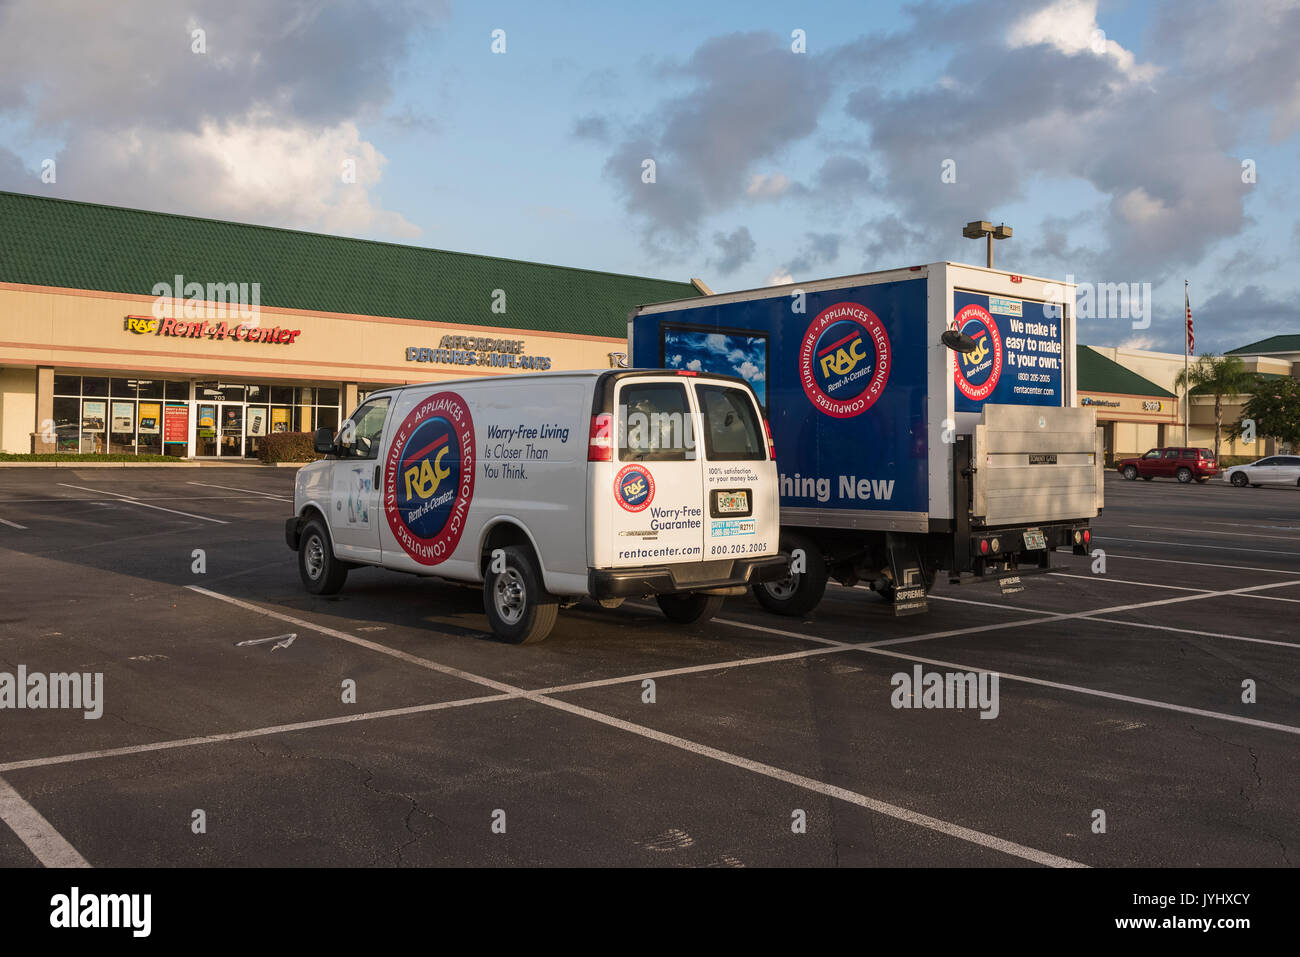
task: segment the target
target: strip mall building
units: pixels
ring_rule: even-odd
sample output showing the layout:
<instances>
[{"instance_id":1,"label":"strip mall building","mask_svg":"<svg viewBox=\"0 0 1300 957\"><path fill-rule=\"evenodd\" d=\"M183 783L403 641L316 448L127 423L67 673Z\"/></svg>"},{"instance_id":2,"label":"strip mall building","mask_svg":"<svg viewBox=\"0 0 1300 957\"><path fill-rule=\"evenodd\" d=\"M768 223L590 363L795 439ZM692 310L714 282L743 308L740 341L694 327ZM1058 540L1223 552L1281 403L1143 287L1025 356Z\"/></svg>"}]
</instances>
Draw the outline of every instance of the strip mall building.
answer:
<instances>
[{"instance_id":1,"label":"strip mall building","mask_svg":"<svg viewBox=\"0 0 1300 957\"><path fill-rule=\"evenodd\" d=\"M700 295L697 285L0 192L0 449L6 452L156 453L203 457L252 458L266 434L336 426L367 392L385 385L534 370L610 367L612 354L625 351L627 314L639 304Z\"/></svg>"}]
</instances>

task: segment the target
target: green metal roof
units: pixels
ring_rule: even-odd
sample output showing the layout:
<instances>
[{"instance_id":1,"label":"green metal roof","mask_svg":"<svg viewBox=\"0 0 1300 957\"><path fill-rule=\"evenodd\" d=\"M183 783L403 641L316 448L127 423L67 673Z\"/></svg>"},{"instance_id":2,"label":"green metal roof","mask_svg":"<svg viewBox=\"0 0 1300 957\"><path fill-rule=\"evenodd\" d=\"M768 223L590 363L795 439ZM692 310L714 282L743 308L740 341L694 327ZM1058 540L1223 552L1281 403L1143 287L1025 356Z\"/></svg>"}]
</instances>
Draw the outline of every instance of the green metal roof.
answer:
<instances>
[{"instance_id":1,"label":"green metal roof","mask_svg":"<svg viewBox=\"0 0 1300 957\"><path fill-rule=\"evenodd\" d=\"M1292 334L1290 335L1277 335L1229 351L1228 354L1241 355L1258 355L1274 353L1300 352L1300 334Z\"/></svg>"},{"instance_id":2,"label":"green metal roof","mask_svg":"<svg viewBox=\"0 0 1300 957\"><path fill-rule=\"evenodd\" d=\"M260 283L261 306L415 319L462 325L479 325L626 338L628 313L637 305L699 296L692 284L186 216L100 205L0 191L0 281L154 296L154 285L182 275L186 283ZM505 290L507 311L501 315L490 310L495 289Z\"/></svg>"},{"instance_id":3,"label":"green metal roof","mask_svg":"<svg viewBox=\"0 0 1300 957\"><path fill-rule=\"evenodd\" d=\"M1101 392L1115 394L1175 398L1174 394L1087 346L1079 344L1076 349L1078 392Z\"/></svg>"}]
</instances>

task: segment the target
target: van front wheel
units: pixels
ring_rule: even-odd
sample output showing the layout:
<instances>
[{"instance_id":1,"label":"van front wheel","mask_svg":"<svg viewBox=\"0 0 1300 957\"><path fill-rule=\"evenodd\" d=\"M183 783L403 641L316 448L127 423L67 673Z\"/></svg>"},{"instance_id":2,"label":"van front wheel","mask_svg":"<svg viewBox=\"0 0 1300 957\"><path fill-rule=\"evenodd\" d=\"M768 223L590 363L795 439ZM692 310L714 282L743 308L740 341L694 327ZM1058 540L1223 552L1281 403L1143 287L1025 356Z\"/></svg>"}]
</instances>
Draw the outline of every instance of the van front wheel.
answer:
<instances>
[{"instance_id":1,"label":"van front wheel","mask_svg":"<svg viewBox=\"0 0 1300 957\"><path fill-rule=\"evenodd\" d=\"M484 582L484 607L492 631L503 641L513 644L528 644L542 641L549 635L558 617L558 604L556 598L545 591L535 562L528 550L515 546L504 547L504 568L500 571L488 570Z\"/></svg>"},{"instance_id":2,"label":"van front wheel","mask_svg":"<svg viewBox=\"0 0 1300 957\"><path fill-rule=\"evenodd\" d=\"M666 618L677 624L691 624L709 620L721 609L724 599L722 595L709 595L696 593L686 594L660 594L655 597Z\"/></svg>"},{"instance_id":3,"label":"van front wheel","mask_svg":"<svg viewBox=\"0 0 1300 957\"><path fill-rule=\"evenodd\" d=\"M334 595L343 587L350 566L334 556L328 532L320 519L314 517L304 526L299 543L299 568L301 580L309 593L317 595Z\"/></svg>"}]
</instances>

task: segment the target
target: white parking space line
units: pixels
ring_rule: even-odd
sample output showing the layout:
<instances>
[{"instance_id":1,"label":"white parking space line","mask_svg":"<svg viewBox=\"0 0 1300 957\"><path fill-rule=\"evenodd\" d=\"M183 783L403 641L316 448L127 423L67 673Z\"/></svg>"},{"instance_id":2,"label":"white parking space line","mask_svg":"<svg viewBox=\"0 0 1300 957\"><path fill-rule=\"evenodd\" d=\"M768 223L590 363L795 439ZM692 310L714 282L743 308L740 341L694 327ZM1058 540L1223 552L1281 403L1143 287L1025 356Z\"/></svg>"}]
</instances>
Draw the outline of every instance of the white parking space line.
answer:
<instances>
[{"instance_id":1,"label":"white parking space line","mask_svg":"<svg viewBox=\"0 0 1300 957\"><path fill-rule=\"evenodd\" d=\"M1095 581L1102 581L1112 584L1123 584L1154 588L1159 588L1191 592L1207 592L1213 589L1198 588L1170 585L1158 583L1118 579L1103 575L1081 575L1058 572L1052 572L1052 577L1066 578Z\"/></svg>"},{"instance_id":2,"label":"white parking space line","mask_svg":"<svg viewBox=\"0 0 1300 957\"><path fill-rule=\"evenodd\" d=\"M0 777L0 818L33 854L42 865L48 868L88 868L90 863L30 804L18 794L8 782Z\"/></svg>"},{"instance_id":3,"label":"white parking space line","mask_svg":"<svg viewBox=\"0 0 1300 957\"><path fill-rule=\"evenodd\" d=\"M257 490L246 489L208 483L190 481L186 484L233 491L237 491L269 498L284 502L293 502L293 498Z\"/></svg>"},{"instance_id":4,"label":"white parking space line","mask_svg":"<svg viewBox=\"0 0 1300 957\"><path fill-rule=\"evenodd\" d=\"M1245 642L1280 646L1285 647L1300 648L1300 643L1289 642L1223 633L1218 633L1165 625L1130 621L1121 619L1101 618L1087 618L1086 620L1150 630L1160 630L1196 636L1226 639Z\"/></svg>"},{"instance_id":5,"label":"white parking space line","mask_svg":"<svg viewBox=\"0 0 1300 957\"><path fill-rule=\"evenodd\" d=\"M995 673L1003 680L1019 682L1160 709L1300 735L1300 727L1187 706L1037 678L953 662L926 658L869 646L858 646L857 650L865 653L882 655L912 662L926 664L962 672Z\"/></svg>"},{"instance_id":6,"label":"white parking space line","mask_svg":"<svg viewBox=\"0 0 1300 957\"><path fill-rule=\"evenodd\" d=\"M120 493L99 490L62 483L56 483L61 486L103 495L112 495L129 503L136 505L217 524L229 524L229 521L154 505Z\"/></svg>"},{"instance_id":7,"label":"white parking space line","mask_svg":"<svg viewBox=\"0 0 1300 957\"><path fill-rule=\"evenodd\" d=\"M564 711L655 741L704 757L857 806L983 847L1049 867L1087 867L1082 863L923 814L846 789L705 745L562 701L546 698L545 703Z\"/></svg>"},{"instance_id":8,"label":"white parking space line","mask_svg":"<svg viewBox=\"0 0 1300 957\"><path fill-rule=\"evenodd\" d=\"M0 524L19 530L27 530L27 526L22 525L5 519L0 518Z\"/></svg>"},{"instance_id":9,"label":"white parking space line","mask_svg":"<svg viewBox=\"0 0 1300 957\"><path fill-rule=\"evenodd\" d=\"M1061 573L1051 573L1053 577L1072 578L1116 584L1123 584L1144 587L1177 590L1190 592L1211 593L1212 589L1170 585L1159 583L1117 579L1100 575L1076 575ZM1295 603L1300 603L1300 599L1258 594L1249 594L1238 596L1255 600L1268 600Z\"/></svg>"},{"instance_id":10,"label":"white parking space line","mask_svg":"<svg viewBox=\"0 0 1300 957\"><path fill-rule=\"evenodd\" d=\"M0 764L0 773L31 768L40 768L100 759L133 755L235 741L272 735L456 708L516 698L520 695L499 694L333 717L239 731L200 736L39 758L22 759Z\"/></svg>"},{"instance_id":11,"label":"white parking space line","mask_svg":"<svg viewBox=\"0 0 1300 957\"><path fill-rule=\"evenodd\" d=\"M1149 562L1208 568L1232 570L1242 570L1256 572L1286 575L1296 574L1296 569L1286 569L1259 567L1241 566L1216 563L1196 562L1144 556L1137 556L1120 552L1107 552L1108 559L1116 559L1124 561L1130 561Z\"/></svg>"},{"instance_id":12,"label":"white parking space line","mask_svg":"<svg viewBox=\"0 0 1300 957\"><path fill-rule=\"evenodd\" d=\"M1264 525L1240 523L1235 523L1208 521L1202 524L1226 527L1245 528L1253 528L1269 530L1283 530L1300 532L1300 526L1294 525Z\"/></svg>"},{"instance_id":13,"label":"white parking space line","mask_svg":"<svg viewBox=\"0 0 1300 957\"><path fill-rule=\"evenodd\" d=\"M1300 585L1300 578L1289 581L1250 586L1236 589L1199 592L1194 594L1070 613L1053 613L1049 616L1023 621L990 624L864 643L856 646L861 649L879 647L997 630L1035 626L1069 620L1084 620L1104 615L1225 596L1246 595L1262 590Z\"/></svg>"},{"instance_id":14,"label":"white parking space line","mask_svg":"<svg viewBox=\"0 0 1300 957\"><path fill-rule=\"evenodd\" d=\"M1300 544L1300 540L1295 536L1262 535L1240 532L1221 532L1201 528L1191 529L1179 527L1140 525L1129 524L1124 527L1155 530L1165 530L1206 535L1225 536L1232 538L1253 538L1282 540Z\"/></svg>"},{"instance_id":15,"label":"white parking space line","mask_svg":"<svg viewBox=\"0 0 1300 957\"><path fill-rule=\"evenodd\" d=\"M1287 555L1300 557L1300 552L1279 550L1236 547L1216 544L1210 545L1206 543L1181 543L1155 540L1122 538L1106 535L1101 542L1094 542L1094 544L1102 544L1106 541L1116 541L1143 544L1163 545L1176 547L1221 550L1272 554Z\"/></svg>"},{"instance_id":16,"label":"white parking space line","mask_svg":"<svg viewBox=\"0 0 1300 957\"><path fill-rule=\"evenodd\" d=\"M319 633L339 638L406 661L505 691L521 698L613 727L629 733L855 805L984 847L1047 866L1062 867L1086 866L1077 862L923 814L795 773L550 697L414 656L344 632L322 626L195 586L186 586L191 590ZM827 654L850 650L856 646L845 645L820 649Z\"/></svg>"}]
</instances>

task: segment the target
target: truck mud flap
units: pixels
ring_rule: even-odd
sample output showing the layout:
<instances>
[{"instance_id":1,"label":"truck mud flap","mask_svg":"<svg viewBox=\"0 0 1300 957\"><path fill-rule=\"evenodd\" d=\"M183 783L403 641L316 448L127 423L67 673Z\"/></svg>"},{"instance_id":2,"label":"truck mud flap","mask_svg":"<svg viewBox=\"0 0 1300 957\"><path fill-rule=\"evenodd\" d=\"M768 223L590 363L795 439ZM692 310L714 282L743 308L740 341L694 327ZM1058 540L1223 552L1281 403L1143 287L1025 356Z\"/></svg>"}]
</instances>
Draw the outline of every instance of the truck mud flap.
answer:
<instances>
[{"instance_id":1,"label":"truck mud flap","mask_svg":"<svg viewBox=\"0 0 1300 957\"><path fill-rule=\"evenodd\" d=\"M915 543L903 536L887 533L887 545L890 567L895 585L892 605L894 617L900 617L928 613L927 583Z\"/></svg>"}]
</instances>

